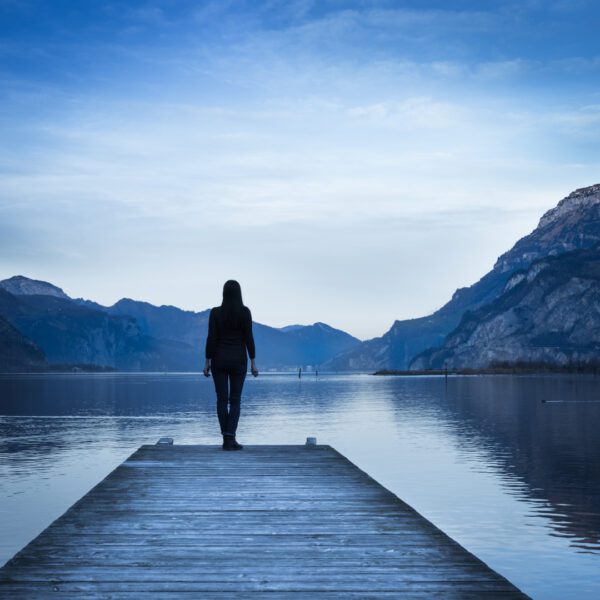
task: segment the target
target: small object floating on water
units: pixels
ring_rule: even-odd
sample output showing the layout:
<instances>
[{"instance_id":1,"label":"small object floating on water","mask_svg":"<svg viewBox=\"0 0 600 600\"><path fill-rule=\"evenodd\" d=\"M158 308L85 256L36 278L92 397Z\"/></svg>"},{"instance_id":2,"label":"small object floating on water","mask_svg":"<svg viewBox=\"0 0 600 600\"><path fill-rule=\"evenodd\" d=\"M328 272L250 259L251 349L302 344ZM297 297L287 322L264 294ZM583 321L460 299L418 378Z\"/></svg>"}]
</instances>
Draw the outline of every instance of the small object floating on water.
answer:
<instances>
[{"instance_id":1,"label":"small object floating on water","mask_svg":"<svg viewBox=\"0 0 600 600\"><path fill-rule=\"evenodd\" d=\"M157 441L156 445L173 445L174 441L173 438L169 437L162 437Z\"/></svg>"}]
</instances>

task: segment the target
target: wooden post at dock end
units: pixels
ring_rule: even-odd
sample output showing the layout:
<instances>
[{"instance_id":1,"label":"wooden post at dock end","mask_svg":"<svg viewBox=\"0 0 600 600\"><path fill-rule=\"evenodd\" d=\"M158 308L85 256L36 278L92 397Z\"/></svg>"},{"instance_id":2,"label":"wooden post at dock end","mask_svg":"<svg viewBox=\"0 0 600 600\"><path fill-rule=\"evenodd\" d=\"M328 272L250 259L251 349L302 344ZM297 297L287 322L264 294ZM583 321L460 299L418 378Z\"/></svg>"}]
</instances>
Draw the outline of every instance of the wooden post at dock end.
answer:
<instances>
[{"instance_id":1,"label":"wooden post at dock end","mask_svg":"<svg viewBox=\"0 0 600 600\"><path fill-rule=\"evenodd\" d=\"M169 437L161 437L156 443L156 445L173 445L174 441L173 438Z\"/></svg>"}]
</instances>

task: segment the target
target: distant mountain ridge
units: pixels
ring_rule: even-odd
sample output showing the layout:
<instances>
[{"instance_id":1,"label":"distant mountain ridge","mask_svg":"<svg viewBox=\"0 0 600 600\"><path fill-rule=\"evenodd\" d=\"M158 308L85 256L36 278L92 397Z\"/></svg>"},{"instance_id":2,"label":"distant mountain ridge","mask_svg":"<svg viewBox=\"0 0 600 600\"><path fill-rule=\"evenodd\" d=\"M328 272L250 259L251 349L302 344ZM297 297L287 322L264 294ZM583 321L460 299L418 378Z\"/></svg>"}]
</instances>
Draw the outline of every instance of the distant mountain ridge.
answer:
<instances>
[{"instance_id":1,"label":"distant mountain ridge","mask_svg":"<svg viewBox=\"0 0 600 600\"><path fill-rule=\"evenodd\" d=\"M415 357L428 349L441 346L447 335L457 327L466 312L475 310L491 302L500 296L512 274L521 269L526 269L536 260L550 256L556 256L577 250L595 247L600 241L600 183L588 187L577 189L544 214L535 230L517 242L512 249L500 256L491 271L470 287L458 289L447 304L431 315L423 317L395 322L387 333L381 337L366 341L327 362L323 368L339 370L408 369Z\"/></svg>"},{"instance_id":2,"label":"distant mountain ridge","mask_svg":"<svg viewBox=\"0 0 600 600\"><path fill-rule=\"evenodd\" d=\"M319 365L334 356L360 343L358 339L343 331L334 328L322 322L317 322L311 325L301 326L285 331L286 334L294 339L298 340L299 345L310 350L310 357L314 360L312 362L305 360L303 364L308 364ZM306 359L310 358L307 353Z\"/></svg>"},{"instance_id":3,"label":"distant mountain ridge","mask_svg":"<svg viewBox=\"0 0 600 600\"><path fill-rule=\"evenodd\" d=\"M280 331L287 332L303 328L306 325L295 324L291 324L293 325L289 325L282 327L279 328Z\"/></svg>"},{"instance_id":4,"label":"distant mountain ridge","mask_svg":"<svg viewBox=\"0 0 600 600\"><path fill-rule=\"evenodd\" d=\"M108 308L90 300L72 299L59 288L47 282L32 280L22 276L15 276L0 282L0 314L16 329L38 346L49 363L98 365L129 371L199 371L204 361L204 347L208 326L209 309L200 312L186 311L173 306L155 306L150 303L124 298ZM316 365L359 343L358 339L322 323L294 328L284 331L254 322L254 332L260 369L294 368L307 365Z\"/></svg>"}]
</instances>

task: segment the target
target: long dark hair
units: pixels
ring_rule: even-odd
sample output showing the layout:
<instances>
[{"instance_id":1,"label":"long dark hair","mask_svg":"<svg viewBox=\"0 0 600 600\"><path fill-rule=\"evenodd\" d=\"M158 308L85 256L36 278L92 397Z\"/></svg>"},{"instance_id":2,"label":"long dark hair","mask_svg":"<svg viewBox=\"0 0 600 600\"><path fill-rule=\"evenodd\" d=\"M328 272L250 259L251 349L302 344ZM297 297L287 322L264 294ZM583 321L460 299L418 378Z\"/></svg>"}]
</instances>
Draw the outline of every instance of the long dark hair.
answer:
<instances>
[{"instance_id":1,"label":"long dark hair","mask_svg":"<svg viewBox=\"0 0 600 600\"><path fill-rule=\"evenodd\" d=\"M221 306L222 310L222 317L225 323L231 327L239 327L242 323L244 304L243 304L241 288L240 284L234 280L227 280L223 287L223 298Z\"/></svg>"}]
</instances>

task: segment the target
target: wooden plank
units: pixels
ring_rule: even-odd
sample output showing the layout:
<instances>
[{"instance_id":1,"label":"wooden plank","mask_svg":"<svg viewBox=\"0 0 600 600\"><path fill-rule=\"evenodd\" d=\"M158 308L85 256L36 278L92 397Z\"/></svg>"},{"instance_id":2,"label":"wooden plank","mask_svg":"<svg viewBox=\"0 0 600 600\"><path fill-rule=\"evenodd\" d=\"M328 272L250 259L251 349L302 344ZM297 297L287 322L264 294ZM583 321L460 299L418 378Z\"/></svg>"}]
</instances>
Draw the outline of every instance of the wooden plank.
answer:
<instances>
[{"instance_id":1,"label":"wooden plank","mask_svg":"<svg viewBox=\"0 0 600 600\"><path fill-rule=\"evenodd\" d=\"M205 590L183 585L172 584L167 587L143 584L135 582L114 586L105 583L91 584L75 582L66 582L58 584L50 582L44 585L36 584L14 584L11 588L17 598L38 599L47 600L48 597L97 599L136 599L142 597L154 597L158 594L160 599L175 600L182 598L203 598L206 594ZM466 590L440 589L428 589L421 590L402 590L400 597L398 590L388 591L371 591L366 594L364 590L327 591L312 590L309 594L322 600L345 599L382 599L423 600L437 599L450 600L509 600L514 597L511 592L480 590L474 592ZM286 600L290 599L303 600L307 598L307 591L287 590L282 592L274 591L265 592L261 590L252 591L246 590L242 592L230 591L215 591L208 594L211 599L219 598L241 600L267 597L270 600Z\"/></svg>"},{"instance_id":2,"label":"wooden plank","mask_svg":"<svg viewBox=\"0 0 600 600\"><path fill-rule=\"evenodd\" d=\"M521 592L329 446L249 446L237 453L222 452L220 446L183 446L162 444L143 446L0 569L0 597L46 597L59 591L63 597L152 597L159 592L162 598L189 596L243 598L267 595L270 599L315 596L322 598L466 598L527 598Z\"/></svg>"}]
</instances>

